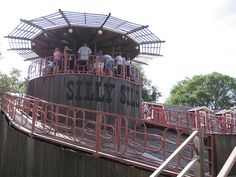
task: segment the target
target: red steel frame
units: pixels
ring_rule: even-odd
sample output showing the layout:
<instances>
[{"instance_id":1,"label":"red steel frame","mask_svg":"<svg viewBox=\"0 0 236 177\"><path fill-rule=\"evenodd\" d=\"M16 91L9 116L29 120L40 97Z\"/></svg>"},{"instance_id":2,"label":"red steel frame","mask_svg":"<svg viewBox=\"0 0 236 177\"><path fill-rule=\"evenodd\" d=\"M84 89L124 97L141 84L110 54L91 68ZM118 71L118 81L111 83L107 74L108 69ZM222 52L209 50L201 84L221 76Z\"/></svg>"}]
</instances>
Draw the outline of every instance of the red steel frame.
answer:
<instances>
[{"instance_id":1,"label":"red steel frame","mask_svg":"<svg viewBox=\"0 0 236 177\"><path fill-rule=\"evenodd\" d=\"M205 134L215 134L213 133L222 134L236 134L236 129L235 122L231 121L232 122L228 123L225 121L225 116L220 116L212 114L209 114L207 119L205 119L205 122L201 122L200 113L198 113L190 112L186 111L166 110L165 108L157 107L152 103L146 103L144 104L148 104L149 112L145 114L143 110L143 114L142 119L145 119L153 123L156 123L160 125L172 128L178 128L190 130L202 128Z\"/></svg>"},{"instance_id":2,"label":"red steel frame","mask_svg":"<svg viewBox=\"0 0 236 177\"><path fill-rule=\"evenodd\" d=\"M8 93L4 93L2 101L2 110L11 121L12 125L27 133L31 136L42 138L91 153L97 156L102 156L150 170L154 170L187 138L186 134L190 134L192 130L170 127L159 129L157 123L142 119L137 119L130 117L109 113L58 104L50 103L40 99L28 96L22 97L15 96ZM173 163L168 167L167 171L171 173L178 173L193 157L193 146L189 145L185 152L180 153ZM205 163L210 174L214 174L214 162L213 155L214 149L212 136L208 135L211 140L210 146L205 146L205 151L207 158L205 158Z\"/></svg>"},{"instance_id":3,"label":"red steel frame","mask_svg":"<svg viewBox=\"0 0 236 177\"><path fill-rule=\"evenodd\" d=\"M61 65L58 69L48 73L44 73L44 69L47 65L48 61L53 60L53 56L42 58L31 63L28 70L28 79L32 79L38 77L54 74L62 74L80 73L93 74L106 76L113 77L117 77L140 84L141 75L139 70L132 64L123 64L120 73L118 73L118 71L117 67L114 62L114 66L112 70L111 70L106 67L105 68L101 71L99 68L99 57L94 55L90 55L89 59L88 64L84 65L80 65L79 61L80 63L79 55L75 54L69 54L65 55L61 55ZM104 63L105 65L106 66L106 60ZM71 63L69 62L74 61Z\"/></svg>"}]
</instances>

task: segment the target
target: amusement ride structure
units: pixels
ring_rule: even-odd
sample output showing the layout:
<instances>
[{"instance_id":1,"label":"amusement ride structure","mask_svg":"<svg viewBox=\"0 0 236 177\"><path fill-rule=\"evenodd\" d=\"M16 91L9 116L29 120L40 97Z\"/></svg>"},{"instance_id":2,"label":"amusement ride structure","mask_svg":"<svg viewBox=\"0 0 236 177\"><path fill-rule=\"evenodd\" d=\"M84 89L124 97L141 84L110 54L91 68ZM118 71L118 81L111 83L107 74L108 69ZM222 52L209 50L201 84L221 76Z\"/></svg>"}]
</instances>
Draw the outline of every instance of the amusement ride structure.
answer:
<instances>
[{"instance_id":1,"label":"amusement ride structure","mask_svg":"<svg viewBox=\"0 0 236 177\"><path fill-rule=\"evenodd\" d=\"M150 174L166 160L188 137L195 130L200 130L204 135L202 157L194 159L199 153L192 142L185 146L182 150L162 172L167 175L177 175L189 162L202 160L204 165L203 174L215 176L214 132L234 134L236 129L232 123L223 122L217 118L202 119L201 115L196 109L186 108L185 112L172 109L166 109L163 105L152 103L145 103L149 108L149 116L145 111L142 100L142 85L138 64L145 64L154 57L161 56L160 52L162 41L157 37L145 26L133 23L108 15L64 11L60 10L55 13L30 20L21 19L21 23L8 35L10 50L15 51L27 61L31 61L28 72L28 84L26 94L22 97L7 92L3 96L2 111L11 126L31 137L44 142L48 142L81 152L92 154L96 158L101 157L145 170ZM85 42L92 52L84 63L80 55L77 51ZM59 64L48 68L49 63L55 59L53 54L56 47L61 51ZM119 54L126 59L121 64L117 63L116 58ZM189 176L195 175L194 168L185 173ZM36 168L37 162L33 162L31 170ZM102 51L103 56L99 55L97 51Z\"/></svg>"}]
</instances>

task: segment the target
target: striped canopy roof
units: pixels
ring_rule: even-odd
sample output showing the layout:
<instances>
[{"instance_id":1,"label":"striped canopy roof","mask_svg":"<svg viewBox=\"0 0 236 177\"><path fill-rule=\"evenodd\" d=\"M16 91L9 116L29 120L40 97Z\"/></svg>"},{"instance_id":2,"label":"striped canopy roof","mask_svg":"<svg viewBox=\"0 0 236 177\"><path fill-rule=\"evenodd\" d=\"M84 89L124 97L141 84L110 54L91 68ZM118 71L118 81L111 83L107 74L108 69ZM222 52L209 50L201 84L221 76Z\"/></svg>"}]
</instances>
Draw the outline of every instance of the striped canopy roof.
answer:
<instances>
[{"instance_id":1,"label":"striped canopy roof","mask_svg":"<svg viewBox=\"0 0 236 177\"><path fill-rule=\"evenodd\" d=\"M160 56L160 50L162 41L151 32L147 26L140 25L111 16L111 14L106 15L102 14L82 13L77 12L63 11L59 9L58 12L45 16L30 20L21 19L20 24L5 38L9 38L10 49L16 52L26 60L32 60L52 55L52 52L55 47L63 48L63 46L68 45L76 51L85 41L95 53L96 49L100 49L107 53L114 55L119 52L125 53L128 57L137 61L145 63L154 56Z\"/></svg>"}]
</instances>

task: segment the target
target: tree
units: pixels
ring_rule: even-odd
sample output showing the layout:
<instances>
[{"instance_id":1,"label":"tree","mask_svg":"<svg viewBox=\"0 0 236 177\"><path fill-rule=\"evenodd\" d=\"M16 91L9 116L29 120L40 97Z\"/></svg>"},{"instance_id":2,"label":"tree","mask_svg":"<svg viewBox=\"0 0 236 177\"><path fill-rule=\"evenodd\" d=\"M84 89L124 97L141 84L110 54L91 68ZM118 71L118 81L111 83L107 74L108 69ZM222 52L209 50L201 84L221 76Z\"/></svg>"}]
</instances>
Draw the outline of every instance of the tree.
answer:
<instances>
[{"instance_id":1,"label":"tree","mask_svg":"<svg viewBox=\"0 0 236 177\"><path fill-rule=\"evenodd\" d=\"M25 92L26 84L24 81L18 79L21 77L21 71L17 69L13 68L10 73L10 77L12 82L10 88L11 86L10 90L11 92L16 93L23 93Z\"/></svg>"},{"instance_id":2,"label":"tree","mask_svg":"<svg viewBox=\"0 0 236 177\"><path fill-rule=\"evenodd\" d=\"M161 97L161 92L158 91L158 87L153 85L152 84L151 80L148 80L144 73L143 68L139 65L138 67L141 74L142 88L142 97L143 101L150 102L157 102L159 97Z\"/></svg>"},{"instance_id":3,"label":"tree","mask_svg":"<svg viewBox=\"0 0 236 177\"><path fill-rule=\"evenodd\" d=\"M229 76L220 74L220 73L215 72L207 75L196 75L191 78L193 79L188 78L184 80L179 82L172 88L170 97L166 101L167 104L185 105L193 107L200 106L206 106L214 110L221 109L227 109L231 107L236 105L236 79Z\"/></svg>"},{"instance_id":4,"label":"tree","mask_svg":"<svg viewBox=\"0 0 236 177\"><path fill-rule=\"evenodd\" d=\"M11 78L7 75L2 73L0 73L0 95L2 92L9 91L10 90L10 86L12 81L11 82Z\"/></svg>"},{"instance_id":5,"label":"tree","mask_svg":"<svg viewBox=\"0 0 236 177\"><path fill-rule=\"evenodd\" d=\"M1 42L0 43L0 60L2 57L2 53Z\"/></svg>"},{"instance_id":6,"label":"tree","mask_svg":"<svg viewBox=\"0 0 236 177\"><path fill-rule=\"evenodd\" d=\"M4 58L3 57L2 49L1 44L1 40L0 43L0 59Z\"/></svg>"},{"instance_id":7,"label":"tree","mask_svg":"<svg viewBox=\"0 0 236 177\"><path fill-rule=\"evenodd\" d=\"M17 69L13 68L10 73L10 76L9 76L6 74L0 72L0 103L1 101L1 100L3 92L8 92L19 93L21 94L25 92L26 85L26 81L22 81L19 79L21 76L21 71Z\"/></svg>"}]
</instances>

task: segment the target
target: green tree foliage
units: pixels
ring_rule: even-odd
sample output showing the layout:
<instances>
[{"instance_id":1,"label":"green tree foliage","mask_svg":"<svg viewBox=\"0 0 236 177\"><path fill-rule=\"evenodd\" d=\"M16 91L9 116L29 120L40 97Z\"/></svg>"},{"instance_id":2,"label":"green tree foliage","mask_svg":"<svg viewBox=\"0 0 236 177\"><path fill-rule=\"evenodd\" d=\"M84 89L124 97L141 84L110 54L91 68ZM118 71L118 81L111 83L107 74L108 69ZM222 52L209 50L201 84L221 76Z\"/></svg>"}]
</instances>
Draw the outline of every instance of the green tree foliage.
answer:
<instances>
[{"instance_id":1,"label":"green tree foliage","mask_svg":"<svg viewBox=\"0 0 236 177\"><path fill-rule=\"evenodd\" d=\"M200 106L206 106L214 110L221 109L227 109L231 107L236 105L236 78L228 77L230 76L220 74L220 73L215 72L207 75L198 75L194 76L190 79L188 78L184 80L179 82L175 85L171 91L171 95L166 101L167 104L184 105L193 107Z\"/></svg>"},{"instance_id":2,"label":"green tree foliage","mask_svg":"<svg viewBox=\"0 0 236 177\"><path fill-rule=\"evenodd\" d=\"M17 69L13 68L11 71L9 76L6 74L0 72L0 102L2 97L3 92L8 92L19 93L21 94L25 92L26 85L26 81L21 81L20 79L21 75L21 71Z\"/></svg>"},{"instance_id":3,"label":"green tree foliage","mask_svg":"<svg viewBox=\"0 0 236 177\"><path fill-rule=\"evenodd\" d=\"M140 66L138 66L139 70L141 73L142 89L142 97L143 101L148 102L157 102L159 97L161 97L161 92L158 91L158 87L153 85L152 84L151 80L148 80L144 73L143 68Z\"/></svg>"},{"instance_id":4,"label":"green tree foliage","mask_svg":"<svg viewBox=\"0 0 236 177\"><path fill-rule=\"evenodd\" d=\"M1 40L0 42L0 59L4 58L3 57L1 44Z\"/></svg>"}]
</instances>

